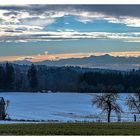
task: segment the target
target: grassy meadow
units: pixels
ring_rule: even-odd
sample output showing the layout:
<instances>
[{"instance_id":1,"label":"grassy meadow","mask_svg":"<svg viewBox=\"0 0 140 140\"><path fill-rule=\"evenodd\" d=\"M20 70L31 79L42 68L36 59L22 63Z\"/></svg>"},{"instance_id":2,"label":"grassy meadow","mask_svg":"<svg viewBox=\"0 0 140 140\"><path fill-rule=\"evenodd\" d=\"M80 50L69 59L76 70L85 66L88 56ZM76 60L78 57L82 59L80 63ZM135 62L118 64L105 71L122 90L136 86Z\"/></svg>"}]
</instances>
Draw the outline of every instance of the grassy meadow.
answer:
<instances>
[{"instance_id":1,"label":"grassy meadow","mask_svg":"<svg viewBox=\"0 0 140 140\"><path fill-rule=\"evenodd\" d=\"M94 136L99 135L140 135L140 123L45 123L43 124L1 124L0 127L0 135L96 135Z\"/></svg>"}]
</instances>

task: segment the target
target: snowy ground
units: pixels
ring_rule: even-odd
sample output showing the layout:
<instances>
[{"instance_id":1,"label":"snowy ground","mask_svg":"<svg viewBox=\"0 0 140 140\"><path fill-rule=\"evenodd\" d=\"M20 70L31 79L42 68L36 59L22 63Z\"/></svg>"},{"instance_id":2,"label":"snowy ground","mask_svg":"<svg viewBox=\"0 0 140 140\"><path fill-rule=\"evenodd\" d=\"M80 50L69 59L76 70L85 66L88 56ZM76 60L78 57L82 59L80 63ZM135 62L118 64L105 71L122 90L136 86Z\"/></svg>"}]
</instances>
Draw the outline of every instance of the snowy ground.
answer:
<instances>
[{"instance_id":1,"label":"snowy ground","mask_svg":"<svg viewBox=\"0 0 140 140\"><path fill-rule=\"evenodd\" d=\"M92 106L91 101L95 94L81 93L1 93L1 95L0 96L5 98L6 100L10 100L10 104L8 110L8 115L9 113L11 119L16 119L20 120L24 119L25 120L31 120L60 121L64 122L77 121L106 121L106 117L105 113L101 114L101 110L96 108L95 106ZM122 115L122 121L133 121L133 116L130 112L129 114L127 108L124 104L124 101L128 94L121 94L121 99L118 101L122 107L124 111ZM117 117L114 115L112 115L112 121L117 121ZM0 123L4 123L2 120ZM7 123L9 122L4 122Z\"/></svg>"}]
</instances>

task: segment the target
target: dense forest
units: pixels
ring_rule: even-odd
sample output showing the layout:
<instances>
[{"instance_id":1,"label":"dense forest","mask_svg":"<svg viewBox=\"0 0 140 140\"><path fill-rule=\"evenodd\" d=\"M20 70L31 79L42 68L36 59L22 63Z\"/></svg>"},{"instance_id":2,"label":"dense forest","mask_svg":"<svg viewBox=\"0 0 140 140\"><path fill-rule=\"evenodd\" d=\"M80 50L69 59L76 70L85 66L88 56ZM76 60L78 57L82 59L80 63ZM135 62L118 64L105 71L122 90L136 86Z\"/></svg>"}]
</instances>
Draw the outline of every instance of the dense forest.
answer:
<instances>
[{"instance_id":1,"label":"dense forest","mask_svg":"<svg viewBox=\"0 0 140 140\"><path fill-rule=\"evenodd\" d=\"M26 92L30 91L35 92L45 92L49 91L56 92L110 92L112 89L118 92L136 92L140 90L140 70L124 71L107 70L97 69L86 68L74 67L54 67L43 65L20 65L9 63L2 63L4 64L0 64L0 90L1 92L6 91L22 91Z\"/></svg>"}]
</instances>

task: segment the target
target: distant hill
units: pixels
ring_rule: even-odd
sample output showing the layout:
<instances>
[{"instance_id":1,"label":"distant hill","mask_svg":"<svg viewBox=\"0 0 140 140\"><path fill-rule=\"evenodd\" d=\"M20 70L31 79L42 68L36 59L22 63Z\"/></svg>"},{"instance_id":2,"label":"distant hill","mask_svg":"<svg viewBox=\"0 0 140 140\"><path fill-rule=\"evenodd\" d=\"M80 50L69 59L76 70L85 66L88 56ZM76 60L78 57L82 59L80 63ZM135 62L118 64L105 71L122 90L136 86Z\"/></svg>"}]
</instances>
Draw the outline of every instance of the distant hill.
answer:
<instances>
[{"instance_id":1,"label":"distant hill","mask_svg":"<svg viewBox=\"0 0 140 140\"><path fill-rule=\"evenodd\" d=\"M97 56L93 56L81 58L72 58L56 60L47 60L39 62L35 62L34 64L40 65L57 66L77 66L91 68L98 68L107 69L124 70L136 69L140 68L140 57L117 57L111 56L107 54L105 55ZM30 65L31 63L30 61L24 60L22 61L16 61L13 63L19 64L23 64Z\"/></svg>"}]
</instances>

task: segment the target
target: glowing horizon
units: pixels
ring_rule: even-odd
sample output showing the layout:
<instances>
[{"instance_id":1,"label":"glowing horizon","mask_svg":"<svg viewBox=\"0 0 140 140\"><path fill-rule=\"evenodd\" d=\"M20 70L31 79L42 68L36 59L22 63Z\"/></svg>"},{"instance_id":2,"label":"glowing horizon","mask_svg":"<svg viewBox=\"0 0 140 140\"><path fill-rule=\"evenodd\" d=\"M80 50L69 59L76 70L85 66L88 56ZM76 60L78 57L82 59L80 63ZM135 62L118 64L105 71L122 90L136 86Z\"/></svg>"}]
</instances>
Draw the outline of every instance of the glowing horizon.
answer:
<instances>
[{"instance_id":1,"label":"glowing horizon","mask_svg":"<svg viewBox=\"0 0 140 140\"><path fill-rule=\"evenodd\" d=\"M38 55L22 56L0 56L0 62L4 62L7 61L11 62L16 61L21 61L26 60L32 62L36 62L48 60L53 60L53 61L62 59L77 58L81 58L93 56L98 56L107 55L107 54L111 56L118 57L140 57L140 52L108 52L110 53L106 52L104 53L98 52L96 53L79 53L63 54L50 54Z\"/></svg>"}]
</instances>

